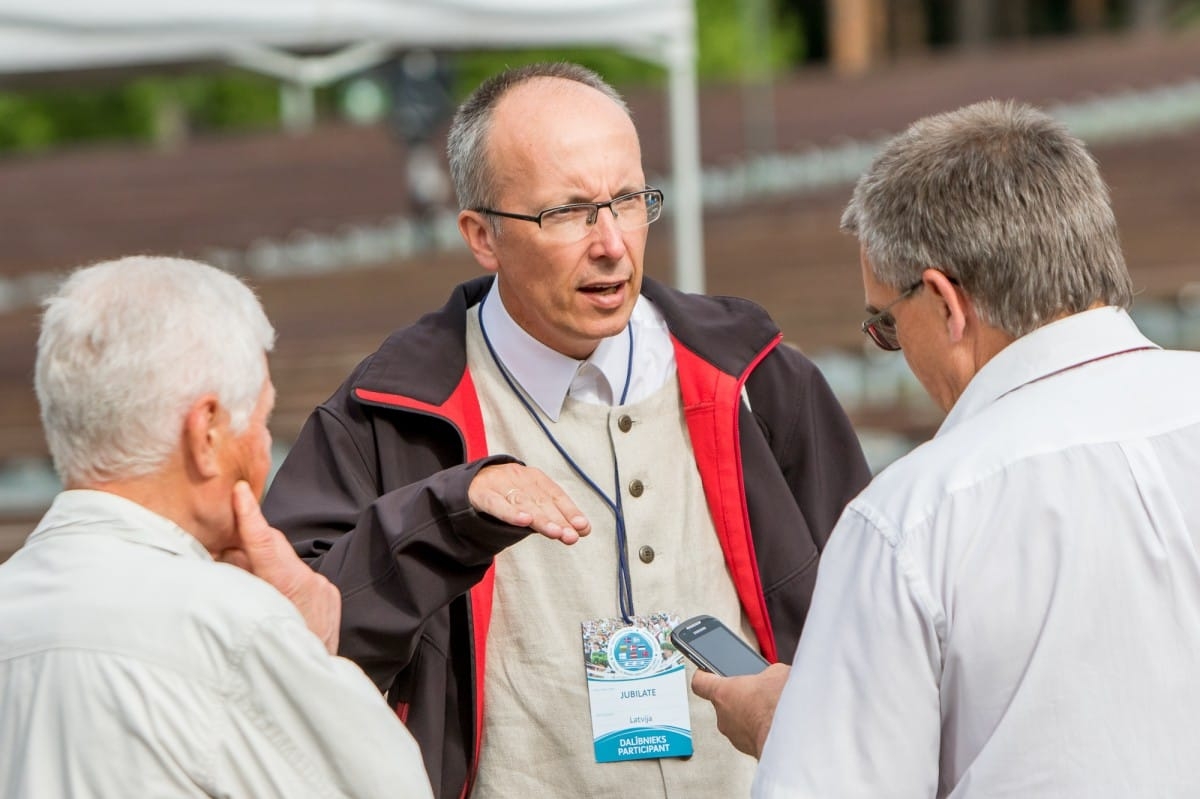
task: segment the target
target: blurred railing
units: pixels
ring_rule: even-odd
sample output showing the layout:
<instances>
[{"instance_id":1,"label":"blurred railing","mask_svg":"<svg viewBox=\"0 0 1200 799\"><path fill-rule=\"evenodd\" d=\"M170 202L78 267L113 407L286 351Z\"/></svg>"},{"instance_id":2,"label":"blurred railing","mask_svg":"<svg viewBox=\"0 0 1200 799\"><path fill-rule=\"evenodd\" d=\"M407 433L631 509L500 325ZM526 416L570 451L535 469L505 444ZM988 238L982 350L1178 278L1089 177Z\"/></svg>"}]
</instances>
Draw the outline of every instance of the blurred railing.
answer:
<instances>
[{"instance_id":1,"label":"blurred railing","mask_svg":"<svg viewBox=\"0 0 1200 799\"><path fill-rule=\"evenodd\" d=\"M397 217L374 225L356 225L327 236L302 231L282 239L260 239L244 250L214 249L203 255L211 262L238 273L259 277L335 272L342 269L406 259L424 252L462 247L454 213L444 213L425 223ZM856 425L873 470L879 470L934 433L943 418L907 369L902 357L877 352L866 346L861 355L817 353L814 357ZM853 181L866 167L886 137L882 136L798 152L773 154L705 170L703 181L704 203L709 208L732 208L768 197L799 196ZM1079 136L1094 144L1155 136L1200 125L1200 79L1149 91L1128 92L1050 108ZM44 457L18 455L41 447L16 446L40 436L28 395L17 401L0 403L0 430L9 446L0 458L0 521L0 560L4 559L27 533L32 522L59 489L59 484ZM1133 309L1133 317L1151 339L1167 347L1200 350L1200 282L1192 282L1168 298L1138 298ZM43 273L0 280L0 312L32 306L49 289L55 278ZM1200 271L1179 265L1177 274L1191 276ZM278 450L275 462L282 460L284 449Z\"/></svg>"},{"instance_id":2,"label":"blurred railing","mask_svg":"<svg viewBox=\"0 0 1200 799\"><path fill-rule=\"evenodd\" d=\"M201 258L230 271L257 277L322 273L409 258L427 252L462 248L455 212L443 211L423 221L398 216L375 223L352 225L330 234L299 230L282 239L262 238L243 249L215 248L205 251ZM726 165L705 167L702 179L703 204L707 208L727 209L766 198L794 197L853 182L862 173L891 133L882 133L874 138L849 140L831 146L813 147L795 152L769 153ZM1123 92L1078 102L1057 104L1047 109L1088 143L1109 143L1162 135L1200 126L1200 79L1154 89ZM0 312L35 304L55 279L42 273L0 278ZM651 184L662 187L670 197L672 186L668 177L650 177Z\"/></svg>"},{"instance_id":3,"label":"blurred railing","mask_svg":"<svg viewBox=\"0 0 1200 799\"><path fill-rule=\"evenodd\" d=\"M879 351L867 343L862 354L828 353L813 357L854 424L874 473L934 435L944 417L898 354ZM1148 338L1166 348L1200 350L1200 281L1186 285L1172 301L1137 299L1130 313L1137 325Z\"/></svg>"}]
</instances>

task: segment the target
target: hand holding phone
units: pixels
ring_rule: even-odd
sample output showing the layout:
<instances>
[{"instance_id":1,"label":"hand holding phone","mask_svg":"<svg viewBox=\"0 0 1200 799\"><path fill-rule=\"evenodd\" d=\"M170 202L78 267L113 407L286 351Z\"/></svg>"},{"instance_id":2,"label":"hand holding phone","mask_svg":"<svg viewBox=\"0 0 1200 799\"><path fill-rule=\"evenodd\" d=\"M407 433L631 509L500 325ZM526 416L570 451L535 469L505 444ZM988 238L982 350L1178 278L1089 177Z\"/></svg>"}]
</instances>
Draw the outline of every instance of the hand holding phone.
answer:
<instances>
[{"instance_id":1,"label":"hand holding phone","mask_svg":"<svg viewBox=\"0 0 1200 799\"><path fill-rule=\"evenodd\" d=\"M763 657L741 638L717 619L709 615L698 615L681 622L671 631L670 638L675 647L702 669L723 676L733 676L757 674L769 665Z\"/></svg>"}]
</instances>

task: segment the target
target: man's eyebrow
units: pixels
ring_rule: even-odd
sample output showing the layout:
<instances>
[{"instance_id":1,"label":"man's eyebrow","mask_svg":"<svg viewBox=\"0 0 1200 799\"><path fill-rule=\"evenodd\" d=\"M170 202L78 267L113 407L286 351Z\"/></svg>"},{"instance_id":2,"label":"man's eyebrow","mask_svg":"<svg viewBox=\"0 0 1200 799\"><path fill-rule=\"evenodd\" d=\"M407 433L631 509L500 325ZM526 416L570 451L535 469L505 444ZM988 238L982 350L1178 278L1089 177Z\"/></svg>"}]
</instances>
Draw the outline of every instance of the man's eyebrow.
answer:
<instances>
[{"instance_id":1,"label":"man's eyebrow","mask_svg":"<svg viewBox=\"0 0 1200 799\"><path fill-rule=\"evenodd\" d=\"M558 205L592 204L605 202L620 197L648 190L646 186L641 184L637 184L619 189L606 200L597 200L581 194L572 195L572 199Z\"/></svg>"}]
</instances>

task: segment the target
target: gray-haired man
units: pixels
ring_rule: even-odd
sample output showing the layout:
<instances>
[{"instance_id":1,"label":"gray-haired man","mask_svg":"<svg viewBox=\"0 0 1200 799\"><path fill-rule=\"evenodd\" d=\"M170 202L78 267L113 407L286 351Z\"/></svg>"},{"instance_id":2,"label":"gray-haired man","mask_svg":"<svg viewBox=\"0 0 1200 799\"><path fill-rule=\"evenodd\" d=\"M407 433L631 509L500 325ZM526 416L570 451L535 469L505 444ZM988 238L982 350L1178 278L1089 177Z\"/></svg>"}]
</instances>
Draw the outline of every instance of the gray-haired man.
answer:
<instances>
[{"instance_id":1,"label":"gray-haired man","mask_svg":"<svg viewBox=\"0 0 1200 799\"><path fill-rule=\"evenodd\" d=\"M862 328L881 348L897 350L948 416L934 439L881 473L842 515L822 561L812 609L791 670L777 665L750 679L696 675L692 688L715 703L722 730L744 751L761 755L755 797L1191 797L1200 785L1200 690L1200 491L1200 353L1162 351L1138 331L1125 310L1133 297L1105 187L1089 152L1056 121L1029 107L992 101L919 121L887 145L857 186L842 225L859 238L868 317Z\"/></svg>"},{"instance_id":2,"label":"gray-haired man","mask_svg":"<svg viewBox=\"0 0 1200 799\"><path fill-rule=\"evenodd\" d=\"M0 570L0 795L7 797L306 797L430 797L430 788L416 744L359 668L336 656L341 598L335 588L300 561L278 531L268 527L255 502L269 475L271 438L266 426L275 398L265 359L275 334L252 291L234 277L199 262L136 256L77 270L47 302L39 340L35 384L49 448L65 487L25 544Z\"/></svg>"}]
</instances>

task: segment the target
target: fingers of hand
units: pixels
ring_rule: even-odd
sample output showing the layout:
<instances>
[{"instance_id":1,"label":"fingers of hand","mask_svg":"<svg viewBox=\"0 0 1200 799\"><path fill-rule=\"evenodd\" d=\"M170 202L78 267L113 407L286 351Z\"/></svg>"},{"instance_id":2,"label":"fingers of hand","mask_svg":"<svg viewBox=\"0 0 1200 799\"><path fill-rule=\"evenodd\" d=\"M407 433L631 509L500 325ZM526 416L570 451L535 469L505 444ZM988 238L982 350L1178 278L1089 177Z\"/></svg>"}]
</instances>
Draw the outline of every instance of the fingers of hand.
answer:
<instances>
[{"instance_id":1,"label":"fingers of hand","mask_svg":"<svg viewBox=\"0 0 1200 799\"><path fill-rule=\"evenodd\" d=\"M251 569L249 560L241 549L226 549L221 552L218 559L220 561L232 565L249 572Z\"/></svg>"},{"instance_id":2,"label":"fingers of hand","mask_svg":"<svg viewBox=\"0 0 1200 799\"><path fill-rule=\"evenodd\" d=\"M305 608L300 608L310 629L322 640L330 654L336 654L339 642L341 607L341 595L337 588L322 575L312 573L313 579L307 603L309 612L305 612Z\"/></svg>"},{"instance_id":3,"label":"fingers of hand","mask_svg":"<svg viewBox=\"0 0 1200 799\"><path fill-rule=\"evenodd\" d=\"M590 532L590 522L568 495L558 484L539 471L534 470L536 480L535 487L532 491L536 508L534 527L543 535L560 540L564 543L571 544Z\"/></svg>"},{"instance_id":4,"label":"fingers of hand","mask_svg":"<svg viewBox=\"0 0 1200 799\"><path fill-rule=\"evenodd\" d=\"M296 607L305 621L306 625L322 642L330 654L336 654L339 640L341 609L341 595L337 588L322 575L309 571L307 577L299 583L291 594L284 594Z\"/></svg>"},{"instance_id":5,"label":"fingers of hand","mask_svg":"<svg viewBox=\"0 0 1200 799\"><path fill-rule=\"evenodd\" d=\"M269 583L297 607L310 630L319 637L330 654L336 654L339 638L341 607L340 591L325 577L315 572L298 557L284 535L267 523L256 500L247 483L240 481L234 486L233 507L241 548L223 553L223 559L247 570Z\"/></svg>"},{"instance_id":6,"label":"fingers of hand","mask_svg":"<svg viewBox=\"0 0 1200 799\"><path fill-rule=\"evenodd\" d=\"M534 532L570 545L590 532L590 523L559 485L538 469L517 464L503 464L482 468L469 487L469 497L475 509L484 511L509 524L530 527Z\"/></svg>"},{"instance_id":7,"label":"fingers of hand","mask_svg":"<svg viewBox=\"0 0 1200 799\"><path fill-rule=\"evenodd\" d=\"M300 558L282 533L269 525L263 516L257 501L245 481L240 481L234 487L233 502L240 547L227 553L223 559L241 567L269 583L291 600L296 601L296 596L306 591L309 583L316 574ZM336 588L330 587L336 594Z\"/></svg>"},{"instance_id":8,"label":"fingers of hand","mask_svg":"<svg viewBox=\"0 0 1200 799\"><path fill-rule=\"evenodd\" d=\"M563 492L557 490L552 493L548 492L532 502L530 526L535 532L568 545L576 543L580 537L590 532L590 523Z\"/></svg>"}]
</instances>

